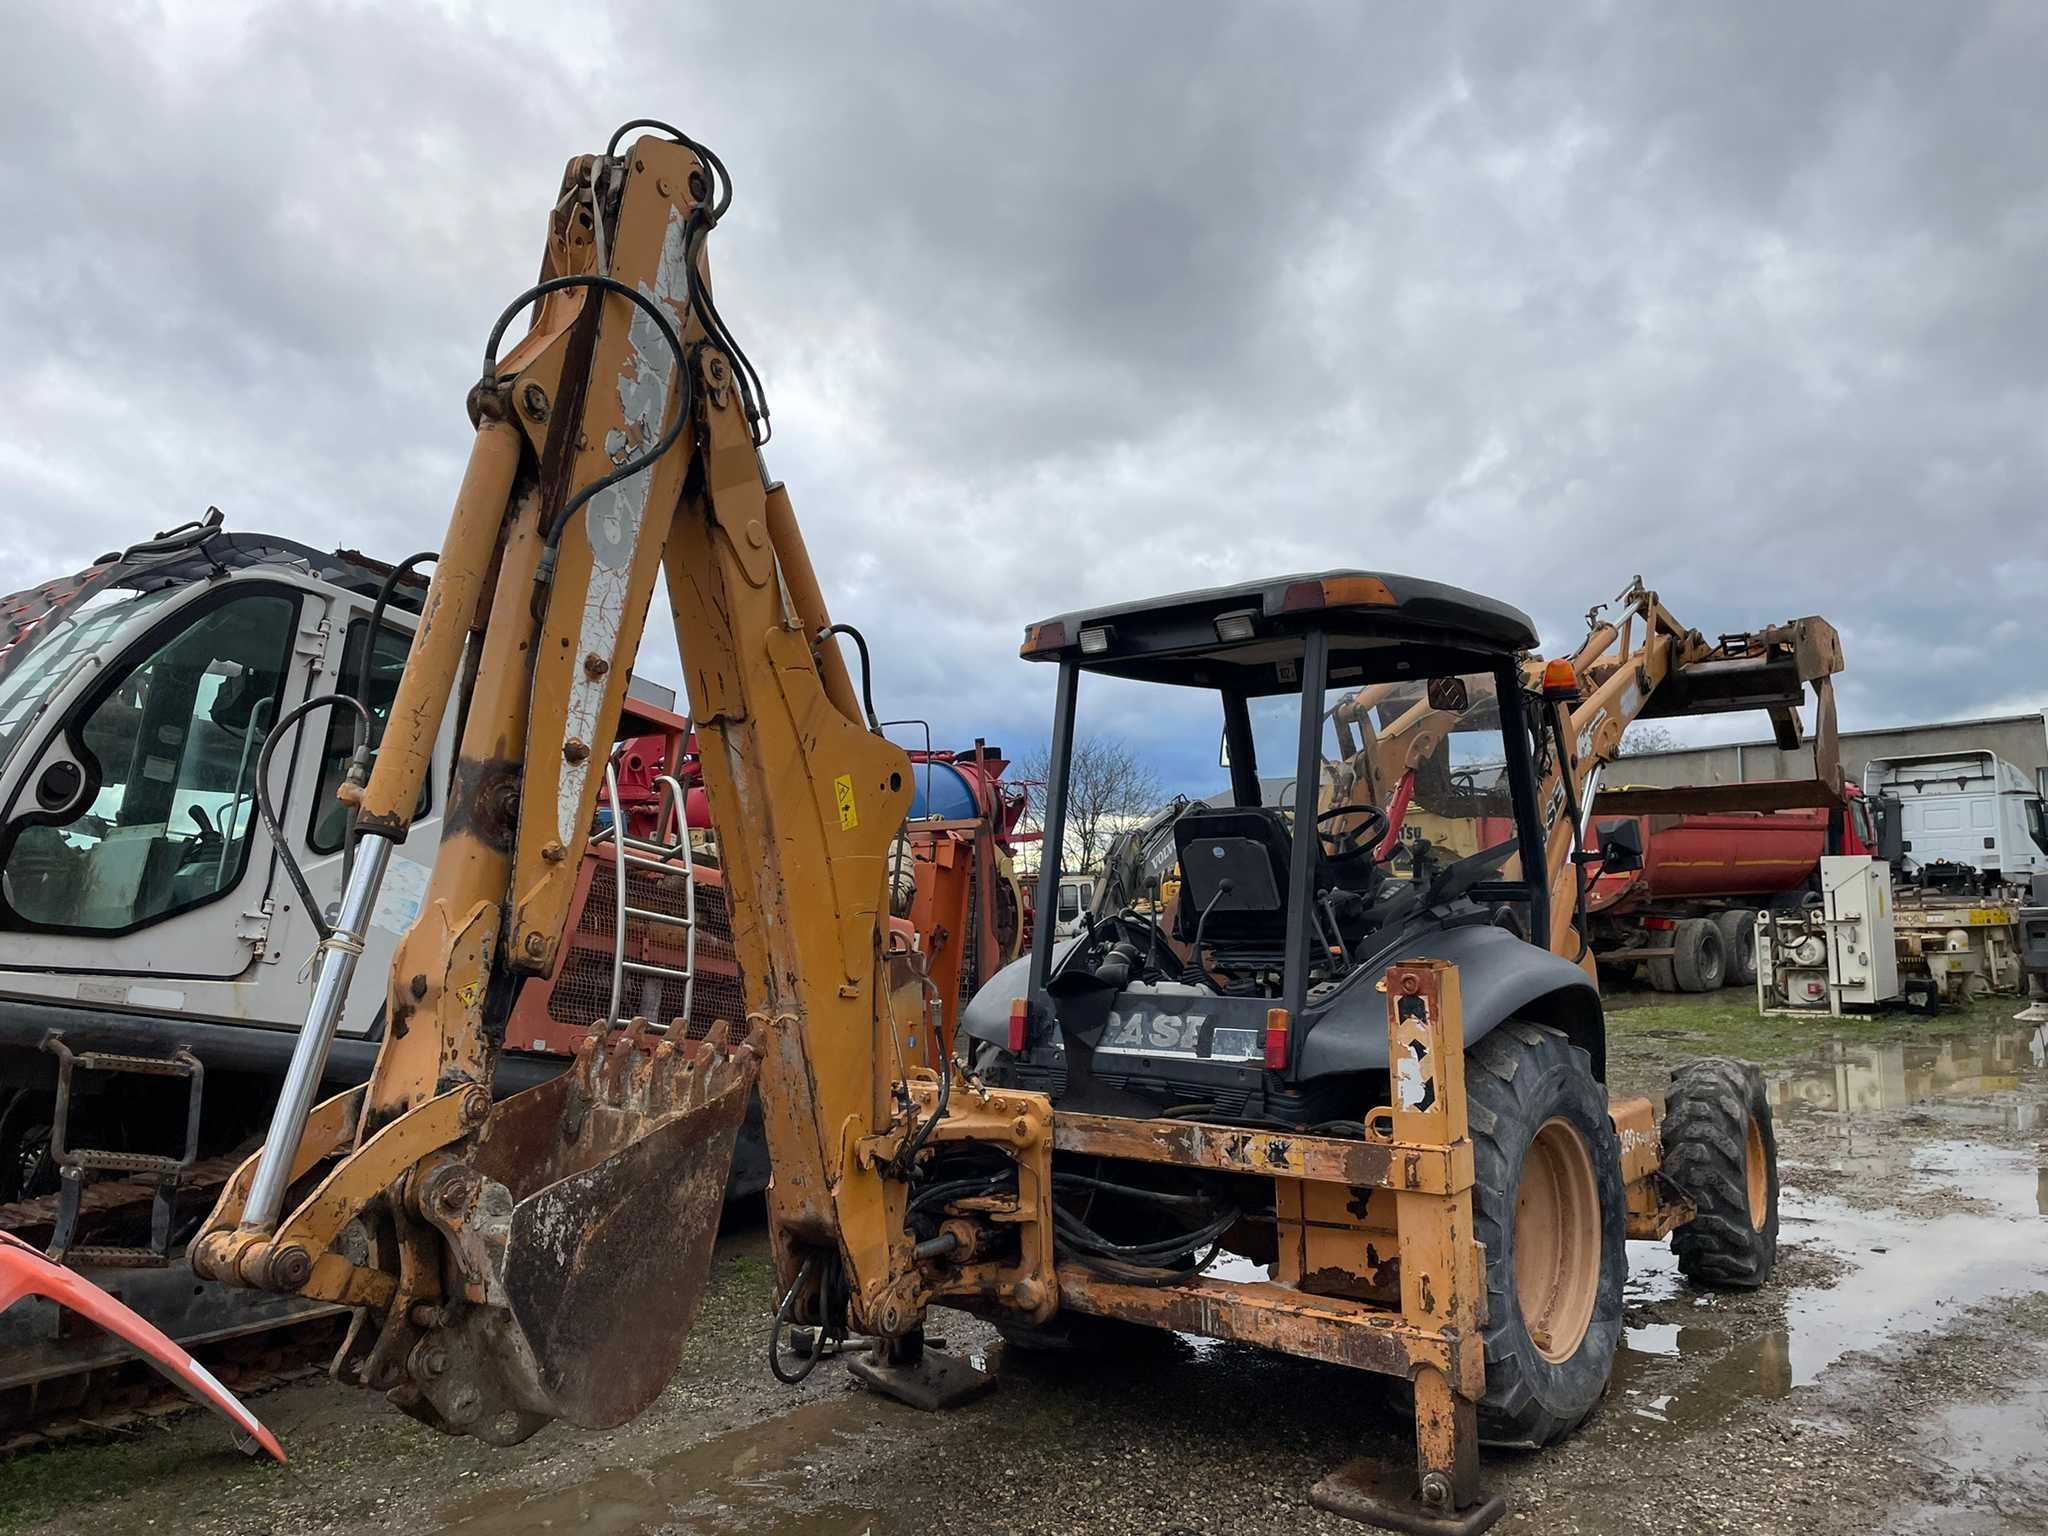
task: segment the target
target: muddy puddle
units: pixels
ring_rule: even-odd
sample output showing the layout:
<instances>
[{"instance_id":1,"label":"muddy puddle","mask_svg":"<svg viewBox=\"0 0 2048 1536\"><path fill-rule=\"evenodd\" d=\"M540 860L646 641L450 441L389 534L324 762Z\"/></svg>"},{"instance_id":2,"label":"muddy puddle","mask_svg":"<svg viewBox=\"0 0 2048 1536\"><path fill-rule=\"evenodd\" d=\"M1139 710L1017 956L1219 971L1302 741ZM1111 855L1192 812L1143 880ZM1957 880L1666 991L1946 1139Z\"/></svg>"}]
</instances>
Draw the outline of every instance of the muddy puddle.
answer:
<instances>
[{"instance_id":1,"label":"muddy puddle","mask_svg":"<svg viewBox=\"0 0 2048 1536\"><path fill-rule=\"evenodd\" d=\"M864 1395L805 1405L777 1418L717 1435L682 1452L641 1465L604 1470L571 1486L552 1490L514 1489L479 1495L444 1508L438 1536L554 1536L625 1536L668 1531L767 1536L880 1536L886 1529L874 1512L833 1502L819 1484L829 1464L868 1437L894 1438L889 1412Z\"/></svg>"},{"instance_id":2,"label":"muddy puddle","mask_svg":"<svg viewBox=\"0 0 2048 1536\"><path fill-rule=\"evenodd\" d=\"M1781 1202L1780 1267L1788 1282L1783 1291L1735 1299L1691 1291L1666 1245L1630 1243L1629 1324L1614 1379L1615 1401L1634 1417L1687 1428L1717 1422L1748 1400L1777 1398L1819 1379L1852 1351L1869 1351L1945 1323L1970 1306L2048 1289L2048 1157L2038 1135L2048 1119L2048 1025L1904 1043L1834 1042L1816 1062L1768 1075L1787 1187Z\"/></svg>"}]
</instances>

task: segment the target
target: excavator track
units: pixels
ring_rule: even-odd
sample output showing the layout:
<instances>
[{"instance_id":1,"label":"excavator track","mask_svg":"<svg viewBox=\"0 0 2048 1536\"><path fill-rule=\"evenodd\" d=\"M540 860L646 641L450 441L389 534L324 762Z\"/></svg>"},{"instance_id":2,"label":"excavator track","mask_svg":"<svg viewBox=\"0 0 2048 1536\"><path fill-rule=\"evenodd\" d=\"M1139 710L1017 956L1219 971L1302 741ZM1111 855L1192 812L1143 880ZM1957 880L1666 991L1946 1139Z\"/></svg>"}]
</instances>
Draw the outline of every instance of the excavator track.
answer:
<instances>
[{"instance_id":1,"label":"excavator track","mask_svg":"<svg viewBox=\"0 0 2048 1536\"><path fill-rule=\"evenodd\" d=\"M186 1393L137 1358L46 1380L29 1387L0 1391L0 1459L97 1436L121 1434L201 1408ZM347 1319L342 1315L327 1315L194 1346L190 1353L228 1389L244 1399L317 1375L324 1375L344 1336Z\"/></svg>"},{"instance_id":2,"label":"excavator track","mask_svg":"<svg viewBox=\"0 0 2048 1536\"><path fill-rule=\"evenodd\" d=\"M123 1345L84 1321L40 1300L24 1301L0 1316L0 1457L94 1435L125 1432L191 1408L191 1400ZM71 1263L178 1340L229 1388L245 1397L324 1370L346 1331L347 1313L338 1308L233 1290L194 1277L181 1254L162 1265L95 1264L96 1245L85 1244L71 1249ZM134 1217L146 1220L156 1186L153 1178L111 1178L86 1186L80 1207L85 1230L108 1229ZM39 1245L49 1242L57 1217L57 1195L0 1204L0 1229ZM195 1163L180 1182L195 1215L201 1214L241 1160L223 1156ZM107 1244L110 1256L128 1252Z\"/></svg>"}]
</instances>

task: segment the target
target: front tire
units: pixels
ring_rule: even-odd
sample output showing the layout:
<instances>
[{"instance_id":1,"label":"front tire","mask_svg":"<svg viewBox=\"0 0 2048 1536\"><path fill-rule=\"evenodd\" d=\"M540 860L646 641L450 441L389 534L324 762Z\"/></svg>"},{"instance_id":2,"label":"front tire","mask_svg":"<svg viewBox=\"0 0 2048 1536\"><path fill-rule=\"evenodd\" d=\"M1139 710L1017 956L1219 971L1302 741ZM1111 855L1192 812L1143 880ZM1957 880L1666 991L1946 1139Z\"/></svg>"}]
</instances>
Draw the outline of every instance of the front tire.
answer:
<instances>
[{"instance_id":1,"label":"front tire","mask_svg":"<svg viewBox=\"0 0 2048 1536\"><path fill-rule=\"evenodd\" d=\"M1488 1309L1485 1330L1486 1391L1479 1408L1481 1439L1491 1444L1536 1447L1558 1440L1580 1423L1604 1392L1622 1331L1625 1220L1619 1149L1603 1090L1592 1074L1589 1057L1556 1029L1511 1019L1467 1052L1467 1095L1475 1164L1474 1235L1485 1245Z\"/></svg>"},{"instance_id":2,"label":"front tire","mask_svg":"<svg viewBox=\"0 0 2048 1536\"><path fill-rule=\"evenodd\" d=\"M1674 1231L1671 1241L1681 1274L1698 1285L1752 1290L1767 1282L1775 1266L1780 1191L1773 1124L1761 1073L1745 1063L1729 1059L1706 1059L1685 1064L1673 1071L1661 1132L1664 1178L1696 1206L1695 1219Z\"/></svg>"}]
</instances>

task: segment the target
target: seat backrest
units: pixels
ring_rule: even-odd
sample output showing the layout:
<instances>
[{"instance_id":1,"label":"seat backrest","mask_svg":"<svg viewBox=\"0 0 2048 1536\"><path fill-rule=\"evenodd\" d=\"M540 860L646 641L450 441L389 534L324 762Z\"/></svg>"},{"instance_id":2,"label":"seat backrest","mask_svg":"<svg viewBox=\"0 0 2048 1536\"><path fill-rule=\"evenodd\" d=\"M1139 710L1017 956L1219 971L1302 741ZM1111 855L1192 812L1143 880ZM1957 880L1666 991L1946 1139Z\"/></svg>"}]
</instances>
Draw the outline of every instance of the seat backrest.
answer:
<instances>
[{"instance_id":1,"label":"seat backrest","mask_svg":"<svg viewBox=\"0 0 2048 1536\"><path fill-rule=\"evenodd\" d=\"M1202 933L1206 944L1227 948L1242 945L1277 951L1283 947L1287 928L1286 894L1291 853L1291 831L1277 810L1254 808L1186 812L1174 823L1174 838L1183 880L1176 929L1182 941L1192 941L1205 908L1210 914ZM1221 884L1227 878L1231 889L1222 893Z\"/></svg>"}]
</instances>

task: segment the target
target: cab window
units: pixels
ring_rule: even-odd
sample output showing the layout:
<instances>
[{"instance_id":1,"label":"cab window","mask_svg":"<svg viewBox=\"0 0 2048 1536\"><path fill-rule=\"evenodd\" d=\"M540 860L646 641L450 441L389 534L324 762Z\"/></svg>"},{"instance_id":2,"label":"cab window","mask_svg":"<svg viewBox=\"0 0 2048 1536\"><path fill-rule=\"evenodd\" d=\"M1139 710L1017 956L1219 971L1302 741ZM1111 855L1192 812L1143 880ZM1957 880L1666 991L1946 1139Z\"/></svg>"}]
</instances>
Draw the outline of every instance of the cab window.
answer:
<instances>
[{"instance_id":1,"label":"cab window","mask_svg":"<svg viewBox=\"0 0 2048 1536\"><path fill-rule=\"evenodd\" d=\"M17 805L0 881L11 926L105 933L135 929L217 898L240 882L257 816L254 798L256 763L264 735L278 714L292 651L298 604L290 595L266 592L237 596L200 614L98 690L65 727L66 742L79 765L55 764L41 775L41 810L36 793Z\"/></svg>"}]
</instances>

